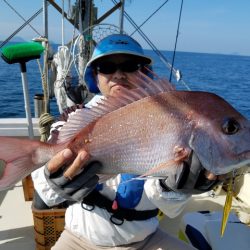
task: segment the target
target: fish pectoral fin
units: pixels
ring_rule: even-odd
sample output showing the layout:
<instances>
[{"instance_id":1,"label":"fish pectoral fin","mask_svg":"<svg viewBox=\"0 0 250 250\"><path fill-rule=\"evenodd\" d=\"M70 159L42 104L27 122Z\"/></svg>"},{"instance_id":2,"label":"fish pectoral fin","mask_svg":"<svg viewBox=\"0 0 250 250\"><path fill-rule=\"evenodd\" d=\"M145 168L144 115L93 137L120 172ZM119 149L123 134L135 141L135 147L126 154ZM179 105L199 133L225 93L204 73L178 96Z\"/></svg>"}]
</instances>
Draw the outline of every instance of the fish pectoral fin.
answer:
<instances>
[{"instance_id":1,"label":"fish pectoral fin","mask_svg":"<svg viewBox=\"0 0 250 250\"><path fill-rule=\"evenodd\" d=\"M186 148L179 146L175 146L174 151L175 159L173 160L177 163L180 163L187 159L190 153L190 152L191 151Z\"/></svg>"},{"instance_id":2,"label":"fish pectoral fin","mask_svg":"<svg viewBox=\"0 0 250 250\"><path fill-rule=\"evenodd\" d=\"M131 179L134 180L142 180L155 179L159 180L160 179L165 180L166 178L166 176L147 176L145 177L136 177Z\"/></svg>"},{"instance_id":3,"label":"fish pectoral fin","mask_svg":"<svg viewBox=\"0 0 250 250\"><path fill-rule=\"evenodd\" d=\"M155 175L156 173L160 173L161 171L166 169L172 166L176 166L176 162L175 159L172 159L167 162L163 163L161 163L151 169L145 173L139 176L139 178L142 178Z\"/></svg>"},{"instance_id":4,"label":"fish pectoral fin","mask_svg":"<svg viewBox=\"0 0 250 250\"><path fill-rule=\"evenodd\" d=\"M169 160L166 162L161 163L158 165L154 167L142 175L138 177L141 178L149 176L154 175L155 175L155 173L161 172L161 171L166 169L172 166L176 167L176 165L179 165L187 159L190 153L188 149L184 148L185 147L176 146L174 149L174 158Z\"/></svg>"}]
</instances>

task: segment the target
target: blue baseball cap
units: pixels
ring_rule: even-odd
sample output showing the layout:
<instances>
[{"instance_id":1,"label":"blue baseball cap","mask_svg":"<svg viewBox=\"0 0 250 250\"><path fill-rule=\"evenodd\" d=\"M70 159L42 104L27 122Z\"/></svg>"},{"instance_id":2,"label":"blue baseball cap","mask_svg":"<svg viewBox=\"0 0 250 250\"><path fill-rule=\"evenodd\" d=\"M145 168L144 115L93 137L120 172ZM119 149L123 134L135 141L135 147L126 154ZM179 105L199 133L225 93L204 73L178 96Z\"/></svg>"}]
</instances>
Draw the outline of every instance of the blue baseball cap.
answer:
<instances>
[{"instance_id":1,"label":"blue baseball cap","mask_svg":"<svg viewBox=\"0 0 250 250\"><path fill-rule=\"evenodd\" d=\"M92 64L98 59L115 54L122 54L131 55L140 59L145 65L149 65L152 61L150 57L145 56L142 48L140 44L128 35L122 34L113 34L106 37L100 41L97 45L94 50L91 58L87 64L85 68L84 75L84 79L87 85L90 92L94 93L98 93L100 92L98 88L96 80L94 75L93 70Z\"/></svg>"}]
</instances>

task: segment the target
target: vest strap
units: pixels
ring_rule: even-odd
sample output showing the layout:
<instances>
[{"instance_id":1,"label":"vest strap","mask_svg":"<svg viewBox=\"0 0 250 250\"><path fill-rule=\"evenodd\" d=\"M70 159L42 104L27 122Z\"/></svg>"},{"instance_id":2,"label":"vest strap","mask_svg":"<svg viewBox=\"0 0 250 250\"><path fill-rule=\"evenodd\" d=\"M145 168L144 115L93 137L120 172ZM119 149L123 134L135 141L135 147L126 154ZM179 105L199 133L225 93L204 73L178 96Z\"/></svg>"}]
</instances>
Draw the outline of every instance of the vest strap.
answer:
<instances>
[{"instance_id":1,"label":"vest strap","mask_svg":"<svg viewBox=\"0 0 250 250\"><path fill-rule=\"evenodd\" d=\"M146 220L151 218L157 216L159 209L146 210L142 211L138 211L134 209L130 209L124 208L118 206L115 210L112 208L113 202L98 192L99 191L93 190L88 196L83 199L82 204L82 208L86 209L85 208L84 204L85 204L91 207L97 206L101 208L106 209L109 213L113 214L112 215L110 219L113 223L117 225L121 225L122 224L124 220L130 221L137 220Z\"/></svg>"}]
</instances>

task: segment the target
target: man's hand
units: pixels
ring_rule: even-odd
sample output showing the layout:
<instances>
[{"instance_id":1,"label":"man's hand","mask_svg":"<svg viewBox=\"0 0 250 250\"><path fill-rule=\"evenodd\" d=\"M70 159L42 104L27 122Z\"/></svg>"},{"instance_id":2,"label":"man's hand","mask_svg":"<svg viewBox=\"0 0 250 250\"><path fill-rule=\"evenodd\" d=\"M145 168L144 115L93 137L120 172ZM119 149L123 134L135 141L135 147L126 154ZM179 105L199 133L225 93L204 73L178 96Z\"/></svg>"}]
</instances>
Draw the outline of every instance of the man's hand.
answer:
<instances>
[{"instance_id":1,"label":"man's hand","mask_svg":"<svg viewBox=\"0 0 250 250\"><path fill-rule=\"evenodd\" d=\"M193 150L189 157L188 161L182 163L182 165L178 167L176 174L168 176L167 179L160 180L160 184L164 191L174 191L186 193L191 194L197 194L201 193L206 192L214 188L220 182L221 182L219 178L206 170L202 165L200 161Z\"/></svg>"},{"instance_id":2,"label":"man's hand","mask_svg":"<svg viewBox=\"0 0 250 250\"><path fill-rule=\"evenodd\" d=\"M95 188L97 184L99 179L96 174L102 166L100 162L93 162L86 165L86 164L90 157L88 153L83 150L79 152L75 159L71 150L67 148L63 150L58 153L46 164L45 169L45 176L48 182L52 189L58 193L61 197L67 200L74 201L81 201L86 196Z\"/></svg>"},{"instance_id":3,"label":"man's hand","mask_svg":"<svg viewBox=\"0 0 250 250\"><path fill-rule=\"evenodd\" d=\"M55 155L47 164L47 168L51 175L55 173L60 169L67 164L68 165L69 165L63 174L65 178L72 179L81 170L89 159L89 156L87 152L83 150L79 152L76 158L74 160L72 151L70 149L66 148ZM70 164L68 163L73 162Z\"/></svg>"}]
</instances>

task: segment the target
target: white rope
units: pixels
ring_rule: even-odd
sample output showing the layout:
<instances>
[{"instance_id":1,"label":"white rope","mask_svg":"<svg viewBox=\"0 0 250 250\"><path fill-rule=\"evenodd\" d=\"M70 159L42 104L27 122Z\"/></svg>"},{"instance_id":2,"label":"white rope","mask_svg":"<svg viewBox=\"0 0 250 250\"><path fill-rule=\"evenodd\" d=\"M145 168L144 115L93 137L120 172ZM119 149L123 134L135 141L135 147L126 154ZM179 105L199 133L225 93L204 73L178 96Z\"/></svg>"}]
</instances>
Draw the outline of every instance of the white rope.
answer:
<instances>
[{"instance_id":1,"label":"white rope","mask_svg":"<svg viewBox=\"0 0 250 250\"><path fill-rule=\"evenodd\" d=\"M53 61L57 70L57 74L56 79L54 82L54 92L59 110L60 113L62 113L63 109L73 105L75 104L68 98L65 88L69 87L69 81L67 81L67 77L70 77L70 70L72 66L73 61L72 57L73 58L72 54L74 37L75 37L76 28L75 27L73 31L71 43L67 45L65 45L64 36L64 0L62 0L62 45L58 47L58 51L56 55L54 55L54 57Z\"/></svg>"},{"instance_id":2,"label":"white rope","mask_svg":"<svg viewBox=\"0 0 250 250\"><path fill-rule=\"evenodd\" d=\"M57 102L58 108L59 108L59 112L62 113L64 109L70 106L74 105L74 104L67 96L66 92L65 87L67 84L67 79L66 81L67 76L69 76L70 69L72 65L73 61L72 59L72 55L68 47L66 46L60 46L57 53L54 57L53 61L55 62L57 70L57 75L56 80L54 83L54 91Z\"/></svg>"},{"instance_id":3,"label":"white rope","mask_svg":"<svg viewBox=\"0 0 250 250\"><path fill-rule=\"evenodd\" d=\"M77 66L76 59L79 55L79 53L75 54L77 43L78 45L78 40L80 39L81 35L82 34L78 35L74 43L73 47L72 56L74 64L74 66L78 76L80 76L80 74L79 70Z\"/></svg>"},{"instance_id":4,"label":"white rope","mask_svg":"<svg viewBox=\"0 0 250 250\"><path fill-rule=\"evenodd\" d=\"M66 85L66 78L68 75L73 62L72 59L72 44L70 45L70 49L69 47L65 45L64 36L64 0L62 0L62 45L58 47L58 51L56 56L54 57L56 64L58 75L57 73L57 78L54 84L55 94L60 113L61 113L62 109L66 108L68 104L68 100L65 89L64 88L64 82ZM71 105L75 104L71 102L70 105ZM73 34L74 32L75 34L75 28L74 30Z\"/></svg>"}]
</instances>

